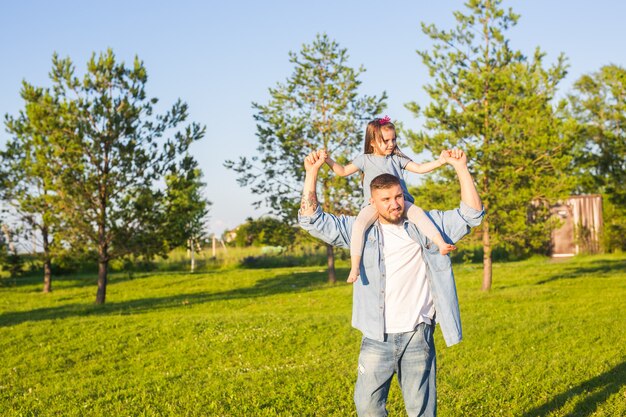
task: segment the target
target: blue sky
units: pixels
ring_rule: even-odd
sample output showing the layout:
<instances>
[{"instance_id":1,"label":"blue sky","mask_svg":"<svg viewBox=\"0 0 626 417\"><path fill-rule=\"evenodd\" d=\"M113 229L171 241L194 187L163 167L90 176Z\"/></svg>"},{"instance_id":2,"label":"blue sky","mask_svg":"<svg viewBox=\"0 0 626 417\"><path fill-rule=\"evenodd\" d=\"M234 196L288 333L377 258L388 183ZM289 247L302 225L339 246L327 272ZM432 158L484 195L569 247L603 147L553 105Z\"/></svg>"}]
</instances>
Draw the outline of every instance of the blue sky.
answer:
<instances>
[{"instance_id":1,"label":"blue sky","mask_svg":"<svg viewBox=\"0 0 626 417\"><path fill-rule=\"evenodd\" d=\"M419 129L421 124L403 106L412 100L426 105L428 98L422 88L430 79L415 50L428 49L428 39L420 31L420 22L435 23L438 27L450 28L454 22L451 12L464 9L462 1L426 0L380 2L360 0L302 2L298 1L121 1L95 2L58 0L53 1L6 1L0 7L0 114L16 115L23 106L19 94L22 79L39 86L47 86L53 51L72 58L80 75L90 54L112 48L119 59L129 63L137 54L149 70L148 94L159 98L164 108L180 98L189 104L191 119L208 126L206 137L192 148L205 174L207 196L212 202L210 230L217 233L240 224L247 217L258 217L267 211L253 209L250 203L258 198L237 185L235 175L221 166L224 160L253 154L256 147L255 125L251 103L268 101L268 88L290 76L292 68L288 61L288 51L299 51L303 43L309 43L323 31L349 51L351 66L363 65L367 71L361 76L363 93L379 95L384 89L389 95L387 114L410 128ZM508 33L512 47L530 55L538 45L547 55L547 62L552 63L560 53L566 54L570 66L568 76L562 84L561 94L565 94L577 78L610 63L626 66L626 50L623 45L626 34L626 1L510 0L503 4L521 15L520 23ZM0 132L0 147L9 139L3 128ZM409 182L420 181L416 176L408 178ZM427 155L412 155L421 160Z\"/></svg>"}]
</instances>

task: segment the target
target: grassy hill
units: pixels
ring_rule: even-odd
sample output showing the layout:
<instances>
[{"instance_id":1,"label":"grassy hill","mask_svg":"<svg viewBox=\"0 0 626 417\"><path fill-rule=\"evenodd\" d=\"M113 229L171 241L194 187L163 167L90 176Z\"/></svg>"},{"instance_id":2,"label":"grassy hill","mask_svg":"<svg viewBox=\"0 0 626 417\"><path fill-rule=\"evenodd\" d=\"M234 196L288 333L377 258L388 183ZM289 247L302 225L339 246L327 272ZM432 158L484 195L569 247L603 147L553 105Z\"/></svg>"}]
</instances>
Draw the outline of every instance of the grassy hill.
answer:
<instances>
[{"instance_id":1,"label":"grassy hill","mask_svg":"<svg viewBox=\"0 0 626 417\"><path fill-rule=\"evenodd\" d=\"M352 398L361 333L351 328L351 288L348 284L327 285L325 272L317 266L256 270L233 269L196 274L180 273L136 274L132 279L122 273L111 277L105 306L94 305L96 275L65 276L54 281L54 293L43 295L39 277L0 280L0 416L355 416ZM542 258L494 265L494 287L490 293L480 293L481 265L455 265L464 329L464 342L447 349L437 329L439 410L441 416L626 416L626 254L574 258L557 262ZM399 388L394 382L389 405L390 415L404 415Z\"/></svg>"}]
</instances>

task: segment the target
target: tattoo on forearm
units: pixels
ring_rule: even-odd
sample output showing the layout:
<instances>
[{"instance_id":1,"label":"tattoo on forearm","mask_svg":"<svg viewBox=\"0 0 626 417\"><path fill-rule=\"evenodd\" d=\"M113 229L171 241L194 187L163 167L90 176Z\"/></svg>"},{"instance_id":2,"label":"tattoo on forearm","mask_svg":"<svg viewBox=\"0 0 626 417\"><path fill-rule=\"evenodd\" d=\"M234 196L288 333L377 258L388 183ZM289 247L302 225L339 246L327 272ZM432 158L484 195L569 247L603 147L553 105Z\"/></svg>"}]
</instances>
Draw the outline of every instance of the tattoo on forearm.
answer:
<instances>
[{"instance_id":1,"label":"tattoo on forearm","mask_svg":"<svg viewBox=\"0 0 626 417\"><path fill-rule=\"evenodd\" d=\"M310 191L308 195L309 196L307 196L303 194L301 202L301 210L302 212L310 210L314 210L316 209L318 204L317 200L316 193L312 191Z\"/></svg>"}]
</instances>

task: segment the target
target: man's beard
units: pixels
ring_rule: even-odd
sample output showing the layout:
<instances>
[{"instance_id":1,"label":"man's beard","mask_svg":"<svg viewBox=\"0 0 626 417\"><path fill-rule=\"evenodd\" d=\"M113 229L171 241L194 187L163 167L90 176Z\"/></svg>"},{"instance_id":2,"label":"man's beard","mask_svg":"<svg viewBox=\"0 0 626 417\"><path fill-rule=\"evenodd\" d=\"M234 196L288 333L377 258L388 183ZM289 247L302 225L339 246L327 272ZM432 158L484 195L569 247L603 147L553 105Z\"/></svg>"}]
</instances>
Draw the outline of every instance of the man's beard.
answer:
<instances>
[{"instance_id":1,"label":"man's beard","mask_svg":"<svg viewBox=\"0 0 626 417\"><path fill-rule=\"evenodd\" d=\"M404 219L402 213L403 215L403 210L399 211L397 217L393 217L388 213L384 213L386 214L379 213L379 216L383 218L386 221L391 224L397 224L395 225L402 223Z\"/></svg>"}]
</instances>

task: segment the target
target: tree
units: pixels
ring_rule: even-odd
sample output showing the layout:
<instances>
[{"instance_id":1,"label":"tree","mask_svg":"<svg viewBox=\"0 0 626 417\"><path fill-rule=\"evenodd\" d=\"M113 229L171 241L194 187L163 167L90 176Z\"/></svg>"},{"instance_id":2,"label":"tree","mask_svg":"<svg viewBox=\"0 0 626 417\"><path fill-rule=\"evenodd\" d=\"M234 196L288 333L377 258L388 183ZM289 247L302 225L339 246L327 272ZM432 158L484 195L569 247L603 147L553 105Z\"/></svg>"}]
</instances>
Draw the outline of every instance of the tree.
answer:
<instances>
[{"instance_id":1,"label":"tree","mask_svg":"<svg viewBox=\"0 0 626 417\"><path fill-rule=\"evenodd\" d=\"M253 103L257 123L258 155L251 158L241 157L239 162L226 161L224 165L239 174L238 182L263 198L255 203L258 208L264 201L273 213L292 223L296 217L304 175L303 160L308 152L323 148L328 150L339 163L346 163L350 157L358 153L363 144L362 133L365 123L385 108L386 93L378 97L358 94L358 90L361 83L358 76L366 70L362 67L356 69L349 67L347 50L326 35L318 35L312 43L304 45L299 53L289 52L289 60L294 66L294 71L285 83L279 83L269 90L271 98L267 104ZM339 213L351 213L355 211L361 187L358 178L341 178L325 170L319 175L321 203L324 210ZM327 245L329 282L335 282L334 254L332 245Z\"/></svg>"},{"instance_id":2,"label":"tree","mask_svg":"<svg viewBox=\"0 0 626 417\"><path fill-rule=\"evenodd\" d=\"M60 104L71 111L72 133L55 136L53 144L55 151L53 163L57 164L59 173L55 189L58 199L57 209L63 214L65 224L63 238L72 248L86 247L97 252L98 272L97 304L105 303L109 260L131 254L147 256L164 253L166 246L163 238L164 212L164 194L156 185L182 155L186 154L190 144L204 136L204 129L195 123L188 124L182 129L169 134L187 120L187 105L178 100L165 114L154 114L154 106L159 100L146 96L147 70L137 56L130 68L117 60L111 49L97 56L93 54L87 65L87 71L81 80L75 76L72 62L69 58L61 59L54 55L51 76L55 96Z\"/></svg>"},{"instance_id":3,"label":"tree","mask_svg":"<svg viewBox=\"0 0 626 417\"><path fill-rule=\"evenodd\" d=\"M59 227L60 217L55 207L56 196L54 183L58 173L58 167L53 163L55 150L52 145L56 136L72 133L71 116L64 104L59 102L48 89L39 88L23 82L21 96L25 102L25 107L16 118L6 115L5 120L7 131L13 135L0 155L0 188L2 192L2 199L12 206L19 220L26 224L32 230L40 233L43 253L44 279L43 293L52 291L52 263L54 243L54 231Z\"/></svg>"},{"instance_id":4,"label":"tree","mask_svg":"<svg viewBox=\"0 0 626 417\"><path fill-rule=\"evenodd\" d=\"M9 272L11 278L14 278L22 272L23 264L23 259L18 253L15 236L19 234L19 229L11 229L4 221L0 226L2 237L0 237L0 267Z\"/></svg>"},{"instance_id":5,"label":"tree","mask_svg":"<svg viewBox=\"0 0 626 417\"><path fill-rule=\"evenodd\" d=\"M236 228L236 236L234 240L235 245L240 247L253 246L260 246L264 245L275 246L288 247L295 241L296 233L293 226L275 218L265 216L259 219L248 218L245 223Z\"/></svg>"},{"instance_id":6,"label":"tree","mask_svg":"<svg viewBox=\"0 0 626 417\"><path fill-rule=\"evenodd\" d=\"M205 198L203 194L205 184L202 181L202 172L198 167L198 163L188 154L180 163L178 169L174 169L165 177L166 183L166 232L170 247L185 246L190 254L190 269L192 273L195 269L195 252L201 241L206 238L206 222L209 211L209 207L212 203Z\"/></svg>"},{"instance_id":7,"label":"tree","mask_svg":"<svg viewBox=\"0 0 626 417\"><path fill-rule=\"evenodd\" d=\"M7 258L9 254L4 233L0 233L0 268L4 269L7 262ZM5 228L3 227L5 227L3 223L0 223L0 230Z\"/></svg>"},{"instance_id":8,"label":"tree","mask_svg":"<svg viewBox=\"0 0 626 417\"><path fill-rule=\"evenodd\" d=\"M602 193L605 197L605 212L610 215L605 218L605 234L604 239L608 250L619 248L626 250L626 118L626 69L616 65L605 65L597 72L583 76L573 85L573 92L568 96L569 105L568 110L576 122L573 132L573 139L576 143L577 154L573 164L577 177L577 191L585 193Z\"/></svg>"},{"instance_id":9,"label":"tree","mask_svg":"<svg viewBox=\"0 0 626 417\"><path fill-rule=\"evenodd\" d=\"M568 147L561 132L562 121L557 117L552 103L558 84L566 74L565 58L561 55L553 66L544 69L544 54L537 48L531 59L511 49L504 33L518 22L519 15L499 7L501 0L470 0L466 5L469 13L455 12L456 28L446 31L422 23L423 32L433 40L432 50L418 52L434 80L424 87L432 101L422 112L416 103L406 104L413 114L425 116L425 129L421 133L410 132L410 139L416 152L459 146L465 149L471 157L470 169L476 181L486 212L481 228L483 251L483 290L490 290L492 281L492 251L494 246L501 246L509 250L537 249L545 245L549 238L550 223L548 208L550 202L567 194L572 186L565 172L571 158L567 153Z\"/></svg>"}]
</instances>

